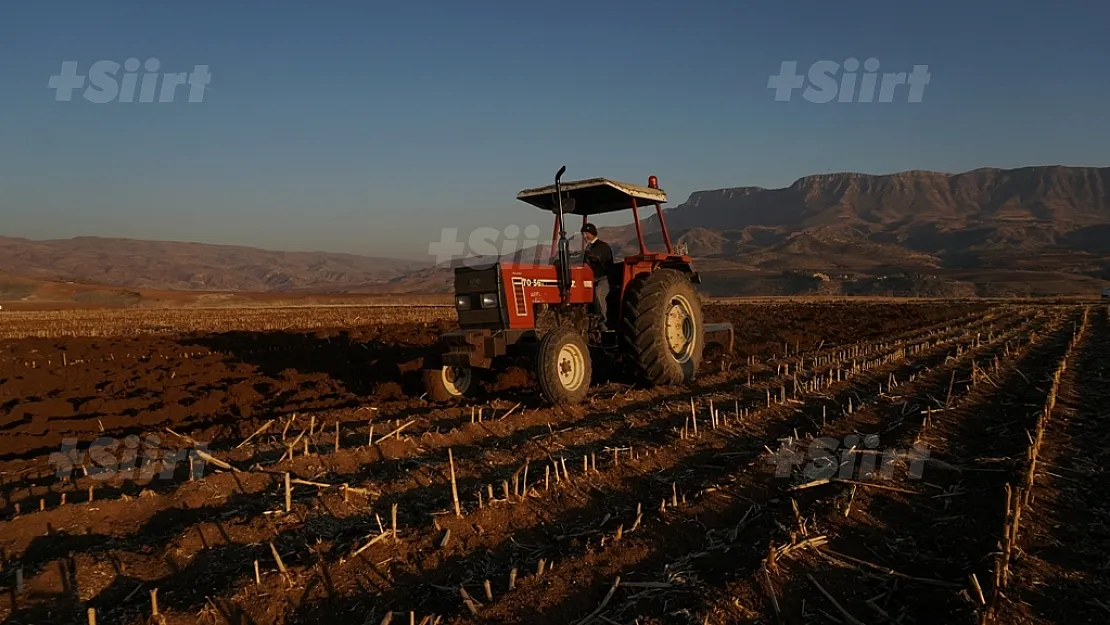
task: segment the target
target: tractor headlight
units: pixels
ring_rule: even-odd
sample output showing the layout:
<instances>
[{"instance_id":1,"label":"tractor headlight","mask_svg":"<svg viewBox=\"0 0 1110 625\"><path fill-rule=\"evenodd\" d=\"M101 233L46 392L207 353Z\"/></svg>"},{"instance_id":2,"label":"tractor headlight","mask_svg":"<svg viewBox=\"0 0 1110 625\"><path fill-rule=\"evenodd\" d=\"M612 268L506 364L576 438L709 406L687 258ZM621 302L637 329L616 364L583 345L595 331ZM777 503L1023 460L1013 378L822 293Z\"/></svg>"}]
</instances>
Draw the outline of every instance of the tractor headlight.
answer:
<instances>
[{"instance_id":1,"label":"tractor headlight","mask_svg":"<svg viewBox=\"0 0 1110 625\"><path fill-rule=\"evenodd\" d=\"M457 308L465 310L471 308L471 299L469 295L457 295L455 303Z\"/></svg>"},{"instance_id":2,"label":"tractor headlight","mask_svg":"<svg viewBox=\"0 0 1110 625\"><path fill-rule=\"evenodd\" d=\"M498 306L498 299L496 294L482 294L480 299L480 303L482 308L494 308Z\"/></svg>"}]
</instances>

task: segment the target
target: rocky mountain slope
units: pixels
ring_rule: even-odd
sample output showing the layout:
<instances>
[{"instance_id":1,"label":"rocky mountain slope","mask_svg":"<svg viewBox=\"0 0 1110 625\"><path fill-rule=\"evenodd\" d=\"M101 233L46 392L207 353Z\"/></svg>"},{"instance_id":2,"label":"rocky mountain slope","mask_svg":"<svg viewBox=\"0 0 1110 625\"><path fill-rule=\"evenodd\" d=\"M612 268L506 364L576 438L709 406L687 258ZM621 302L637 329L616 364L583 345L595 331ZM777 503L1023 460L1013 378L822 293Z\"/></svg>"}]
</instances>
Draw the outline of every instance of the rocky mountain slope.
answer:
<instances>
[{"instance_id":1,"label":"rocky mountain slope","mask_svg":"<svg viewBox=\"0 0 1110 625\"><path fill-rule=\"evenodd\" d=\"M919 283L924 291L976 292L983 294L992 290L1080 292L1110 278L1110 168L1047 166L1009 170L980 169L960 174L912 171L889 175L846 173L808 176L781 190L746 187L696 192L685 202L665 212L672 239L685 244L690 253L707 265L709 282L726 291L747 291L746 282L756 290L835 290L890 278ZM636 248L635 231L631 225L608 230L605 237L625 251ZM657 220L653 216L643 225L649 245L662 246Z\"/></svg>"}]
</instances>

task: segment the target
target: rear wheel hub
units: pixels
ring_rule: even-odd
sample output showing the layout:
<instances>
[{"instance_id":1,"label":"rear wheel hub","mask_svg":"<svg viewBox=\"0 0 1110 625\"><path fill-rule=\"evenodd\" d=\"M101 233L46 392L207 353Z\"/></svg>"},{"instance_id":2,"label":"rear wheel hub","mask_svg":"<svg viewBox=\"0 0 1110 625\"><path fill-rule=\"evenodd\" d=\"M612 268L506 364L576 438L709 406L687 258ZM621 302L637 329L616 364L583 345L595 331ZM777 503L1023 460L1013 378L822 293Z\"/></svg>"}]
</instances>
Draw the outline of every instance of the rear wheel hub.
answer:
<instances>
[{"instance_id":1,"label":"rear wheel hub","mask_svg":"<svg viewBox=\"0 0 1110 625\"><path fill-rule=\"evenodd\" d=\"M696 332L693 309L689 301L681 295L677 295L672 298L667 307L665 319L665 334L667 344L672 356L680 363L684 363L690 359L694 350L696 339Z\"/></svg>"},{"instance_id":2,"label":"rear wheel hub","mask_svg":"<svg viewBox=\"0 0 1110 625\"><path fill-rule=\"evenodd\" d=\"M462 395L466 393L472 383L473 375L471 369L462 367L444 366L442 372L444 385L452 395Z\"/></svg>"},{"instance_id":3,"label":"rear wheel hub","mask_svg":"<svg viewBox=\"0 0 1110 625\"><path fill-rule=\"evenodd\" d=\"M557 360L558 378L563 387L572 390L579 388L583 383L585 375L585 357L577 345L567 344L560 349Z\"/></svg>"}]
</instances>

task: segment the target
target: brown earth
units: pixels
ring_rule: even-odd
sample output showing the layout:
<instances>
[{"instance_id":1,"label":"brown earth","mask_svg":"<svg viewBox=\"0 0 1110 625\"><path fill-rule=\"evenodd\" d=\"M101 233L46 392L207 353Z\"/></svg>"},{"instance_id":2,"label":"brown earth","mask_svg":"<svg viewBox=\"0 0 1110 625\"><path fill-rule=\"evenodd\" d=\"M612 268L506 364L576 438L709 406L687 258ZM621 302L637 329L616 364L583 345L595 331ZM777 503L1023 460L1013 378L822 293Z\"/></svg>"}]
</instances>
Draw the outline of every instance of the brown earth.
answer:
<instances>
[{"instance_id":1,"label":"brown earth","mask_svg":"<svg viewBox=\"0 0 1110 625\"><path fill-rule=\"evenodd\" d=\"M485 396L459 406L422 400L416 372L421 352L449 322L275 331L11 339L0 346L0 469L2 622L83 622L87 608L97 609L99 623L146 623L153 589L166 623L356 623L413 622L438 614L444 623L569 623L597 612L597 623L773 623L776 601L787 623L808 622L824 611L842 622L876 616L867 599L905 623L973 623L980 608L969 598L968 575L975 572L989 596L991 555L1003 526L1002 486L1021 476L1028 424L1061 357L1079 354L1063 385L1081 403L1110 333L1105 308L1098 308L1073 349L1068 341L1081 322L1080 305L961 303L837 303L723 304L706 308L707 321L729 319L737 326L738 358L687 388L639 388L618 377L596 386L587 405L556 410L541 403L524 367L490 378ZM803 462L780 475L778 459L800 436L863 437L879 435L878 448L908 449L922 438L937 460L916 480L896 457L889 481L877 482L863 469L847 474L864 484L832 483L794 491L814 478ZM1023 616L1030 623L1070 623L1098 598L1097 578L1065 589L1067 602ZM157 453L191 448L197 440L235 472L197 460L195 481L182 461L161 475ZM123 441L122 448L86 458L83 452L99 436ZM97 471L133 457L141 475ZM1096 527L1068 529L1094 548L1102 543ZM1057 578L1092 563L1053 559ZM336 488L294 483L286 513L281 476ZM68 437L79 442L69 467L60 444ZM1046 477L1036 484L1046 498L1063 486ZM1076 403L1076 418L1095 419L1097 407ZM946 406L923 428L921 410ZM824 548L805 547L807 537L828 539ZM1067 473L1070 480L1095 480L1096 473Z\"/></svg>"}]
</instances>

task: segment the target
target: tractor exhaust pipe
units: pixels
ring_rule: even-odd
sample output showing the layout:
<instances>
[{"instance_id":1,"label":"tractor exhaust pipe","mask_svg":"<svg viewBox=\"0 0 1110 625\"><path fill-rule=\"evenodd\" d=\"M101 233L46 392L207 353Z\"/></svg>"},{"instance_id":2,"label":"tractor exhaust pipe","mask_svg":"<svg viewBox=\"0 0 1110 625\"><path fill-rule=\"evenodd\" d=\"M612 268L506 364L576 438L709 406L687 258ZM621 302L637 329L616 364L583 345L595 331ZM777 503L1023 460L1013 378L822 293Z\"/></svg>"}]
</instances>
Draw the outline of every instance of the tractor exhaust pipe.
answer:
<instances>
[{"instance_id":1,"label":"tractor exhaust pipe","mask_svg":"<svg viewBox=\"0 0 1110 625\"><path fill-rule=\"evenodd\" d=\"M555 185L557 200L557 216L559 227L558 258L558 285L562 303L567 304L570 298L571 277L569 243L566 237L565 223L561 190L561 178L566 170L565 164L558 171L555 177Z\"/></svg>"}]
</instances>

